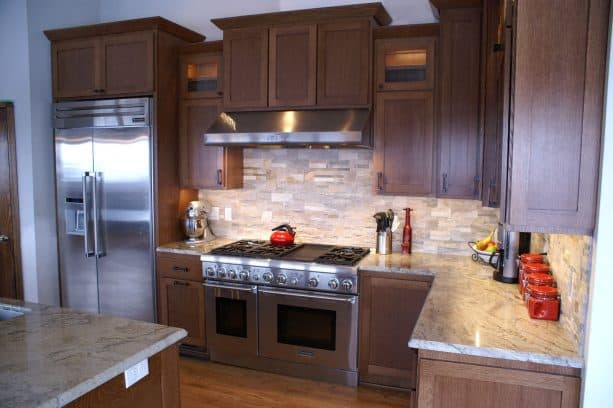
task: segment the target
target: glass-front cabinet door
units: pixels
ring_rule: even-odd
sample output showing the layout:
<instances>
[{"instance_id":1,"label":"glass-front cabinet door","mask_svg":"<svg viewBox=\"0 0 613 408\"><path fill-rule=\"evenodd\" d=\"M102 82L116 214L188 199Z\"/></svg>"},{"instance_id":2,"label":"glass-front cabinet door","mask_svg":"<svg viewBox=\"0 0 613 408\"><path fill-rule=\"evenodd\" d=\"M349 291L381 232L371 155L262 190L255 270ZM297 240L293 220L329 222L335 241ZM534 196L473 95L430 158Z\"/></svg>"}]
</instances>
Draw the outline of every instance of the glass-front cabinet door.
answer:
<instances>
[{"instance_id":1,"label":"glass-front cabinet door","mask_svg":"<svg viewBox=\"0 0 613 408\"><path fill-rule=\"evenodd\" d=\"M181 80L180 85L182 98L209 98L222 96L222 69L221 65L222 57L222 53L209 53L205 54L190 54L182 55L180 59L180 64Z\"/></svg>"},{"instance_id":2,"label":"glass-front cabinet door","mask_svg":"<svg viewBox=\"0 0 613 408\"><path fill-rule=\"evenodd\" d=\"M418 38L403 38L379 39L375 41L376 57L376 91L413 90L428 90L433 88L435 71L435 53L436 39L432 37L422 37Z\"/></svg>"}]
</instances>

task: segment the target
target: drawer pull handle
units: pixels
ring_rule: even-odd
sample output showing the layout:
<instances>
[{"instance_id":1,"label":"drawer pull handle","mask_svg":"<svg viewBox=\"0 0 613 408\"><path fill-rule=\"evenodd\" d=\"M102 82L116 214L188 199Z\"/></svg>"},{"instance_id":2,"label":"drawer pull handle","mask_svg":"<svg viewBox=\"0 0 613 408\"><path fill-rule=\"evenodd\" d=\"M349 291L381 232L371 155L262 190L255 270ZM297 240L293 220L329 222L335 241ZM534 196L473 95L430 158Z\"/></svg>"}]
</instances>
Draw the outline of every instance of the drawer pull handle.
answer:
<instances>
[{"instance_id":1,"label":"drawer pull handle","mask_svg":"<svg viewBox=\"0 0 613 408\"><path fill-rule=\"evenodd\" d=\"M189 282L175 281L177 280L173 281L173 285L176 286L188 286L190 285Z\"/></svg>"},{"instance_id":2,"label":"drawer pull handle","mask_svg":"<svg viewBox=\"0 0 613 408\"><path fill-rule=\"evenodd\" d=\"M178 272L182 272L187 273L189 270L189 268L187 267L173 266L173 270Z\"/></svg>"}]
</instances>

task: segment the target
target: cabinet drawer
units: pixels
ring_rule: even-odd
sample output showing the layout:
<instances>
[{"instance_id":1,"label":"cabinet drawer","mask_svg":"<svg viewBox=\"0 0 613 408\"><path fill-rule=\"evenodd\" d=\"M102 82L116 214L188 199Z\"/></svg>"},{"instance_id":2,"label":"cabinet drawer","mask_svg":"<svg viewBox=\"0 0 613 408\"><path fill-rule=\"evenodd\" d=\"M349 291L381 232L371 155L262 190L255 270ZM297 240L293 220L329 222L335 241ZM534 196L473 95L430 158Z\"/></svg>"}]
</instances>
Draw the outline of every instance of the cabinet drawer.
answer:
<instances>
[{"instance_id":1,"label":"cabinet drawer","mask_svg":"<svg viewBox=\"0 0 613 408\"><path fill-rule=\"evenodd\" d=\"M158 277L163 278L171 278L196 281L202 281L203 277L202 270L202 265L200 261L200 257L196 255L159 254L157 256L157 265Z\"/></svg>"}]
</instances>

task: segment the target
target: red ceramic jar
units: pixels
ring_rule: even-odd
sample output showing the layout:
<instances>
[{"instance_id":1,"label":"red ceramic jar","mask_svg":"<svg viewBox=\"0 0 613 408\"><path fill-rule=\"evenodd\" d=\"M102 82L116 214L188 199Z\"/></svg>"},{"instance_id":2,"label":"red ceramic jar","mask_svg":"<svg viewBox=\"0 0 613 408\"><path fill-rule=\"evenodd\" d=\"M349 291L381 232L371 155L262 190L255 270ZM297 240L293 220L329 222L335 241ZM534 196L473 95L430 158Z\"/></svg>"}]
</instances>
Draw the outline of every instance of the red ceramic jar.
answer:
<instances>
[{"instance_id":1,"label":"red ceramic jar","mask_svg":"<svg viewBox=\"0 0 613 408\"><path fill-rule=\"evenodd\" d=\"M550 286L555 287L556 283L553 275L546 273L534 273L526 275L525 282L525 287L532 286ZM527 290L525 288L524 293L524 299L527 300L528 298Z\"/></svg>"},{"instance_id":2,"label":"red ceramic jar","mask_svg":"<svg viewBox=\"0 0 613 408\"><path fill-rule=\"evenodd\" d=\"M525 288L527 284L527 279L528 275L535 273L543 273L550 274L551 272L549 264L543 263L531 263L521 264L520 262L519 275L518 281L519 283L519 292L523 297L525 293Z\"/></svg>"},{"instance_id":3,"label":"red ceramic jar","mask_svg":"<svg viewBox=\"0 0 613 408\"><path fill-rule=\"evenodd\" d=\"M526 289L528 296L527 306L530 317L534 319L547 320L551 320L555 321L559 319L560 307L560 298L557 288L549 286L536 286L528 285Z\"/></svg>"}]
</instances>

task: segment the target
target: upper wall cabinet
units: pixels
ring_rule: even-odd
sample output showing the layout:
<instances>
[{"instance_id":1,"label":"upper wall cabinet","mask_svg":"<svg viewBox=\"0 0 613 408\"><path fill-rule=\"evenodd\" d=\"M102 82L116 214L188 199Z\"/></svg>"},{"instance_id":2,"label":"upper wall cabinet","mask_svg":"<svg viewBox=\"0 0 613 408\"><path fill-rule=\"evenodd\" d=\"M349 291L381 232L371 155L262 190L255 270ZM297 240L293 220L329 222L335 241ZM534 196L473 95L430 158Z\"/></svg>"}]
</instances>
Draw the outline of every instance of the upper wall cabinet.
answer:
<instances>
[{"instance_id":1,"label":"upper wall cabinet","mask_svg":"<svg viewBox=\"0 0 613 408\"><path fill-rule=\"evenodd\" d=\"M316 101L317 25L308 25L285 27L274 27L269 29L269 84L268 103L269 107L286 106L313 106Z\"/></svg>"},{"instance_id":2,"label":"upper wall cabinet","mask_svg":"<svg viewBox=\"0 0 613 408\"><path fill-rule=\"evenodd\" d=\"M153 94L157 87L156 78L169 64L173 64L172 69L176 72L175 60L162 58L168 55L160 50L190 42L202 41L204 37L192 31L159 17L148 18L45 31L45 35L51 40L53 87L53 96L56 100L67 98L104 98L118 96L129 96Z\"/></svg>"},{"instance_id":3,"label":"upper wall cabinet","mask_svg":"<svg viewBox=\"0 0 613 408\"><path fill-rule=\"evenodd\" d=\"M318 60L317 83L317 104L321 106L361 106L368 105L370 101L371 55L371 22L366 21L354 21L326 23L318 25Z\"/></svg>"},{"instance_id":4,"label":"upper wall cabinet","mask_svg":"<svg viewBox=\"0 0 613 408\"><path fill-rule=\"evenodd\" d=\"M438 168L437 193L438 197L476 199L480 197L481 185L481 162L480 109L480 84L481 9L470 9L442 9L440 16L440 45L438 121Z\"/></svg>"},{"instance_id":5,"label":"upper wall cabinet","mask_svg":"<svg viewBox=\"0 0 613 408\"><path fill-rule=\"evenodd\" d=\"M220 98L223 94L222 53L221 48L217 51L194 54L192 53L180 55L180 96L182 99L205 98ZM193 46L187 46L183 49L188 49Z\"/></svg>"},{"instance_id":6,"label":"upper wall cabinet","mask_svg":"<svg viewBox=\"0 0 613 408\"><path fill-rule=\"evenodd\" d=\"M514 21L514 48L511 59L512 68L510 113L512 126L509 132L508 150L510 159L505 218L516 230L589 234L593 231L597 204L605 70L609 6L606 0L562 0L553 7L547 0L517 0Z\"/></svg>"},{"instance_id":7,"label":"upper wall cabinet","mask_svg":"<svg viewBox=\"0 0 613 408\"><path fill-rule=\"evenodd\" d=\"M436 39L432 37L424 38L389 38L375 40L375 86L377 91L416 90L428 90L434 88L435 47Z\"/></svg>"},{"instance_id":8,"label":"upper wall cabinet","mask_svg":"<svg viewBox=\"0 0 613 408\"><path fill-rule=\"evenodd\" d=\"M225 66L224 109L231 110L275 109L305 107L369 107L371 103L372 51L372 26L389 24L392 20L379 2L361 5L344 6L218 19L211 20L224 31L224 62Z\"/></svg>"},{"instance_id":9,"label":"upper wall cabinet","mask_svg":"<svg viewBox=\"0 0 613 408\"><path fill-rule=\"evenodd\" d=\"M152 93L154 86L154 32L135 32L130 33L75 40L71 40L54 42L52 46L52 61L54 80L53 94L55 98L62 98L115 95L139 93Z\"/></svg>"},{"instance_id":10,"label":"upper wall cabinet","mask_svg":"<svg viewBox=\"0 0 613 408\"><path fill-rule=\"evenodd\" d=\"M223 47L224 51L224 72L226 81L224 83L224 107L228 109L239 108L259 108L266 107L268 103L267 93L268 75L268 28L249 28L247 29L235 29L224 31Z\"/></svg>"}]
</instances>

